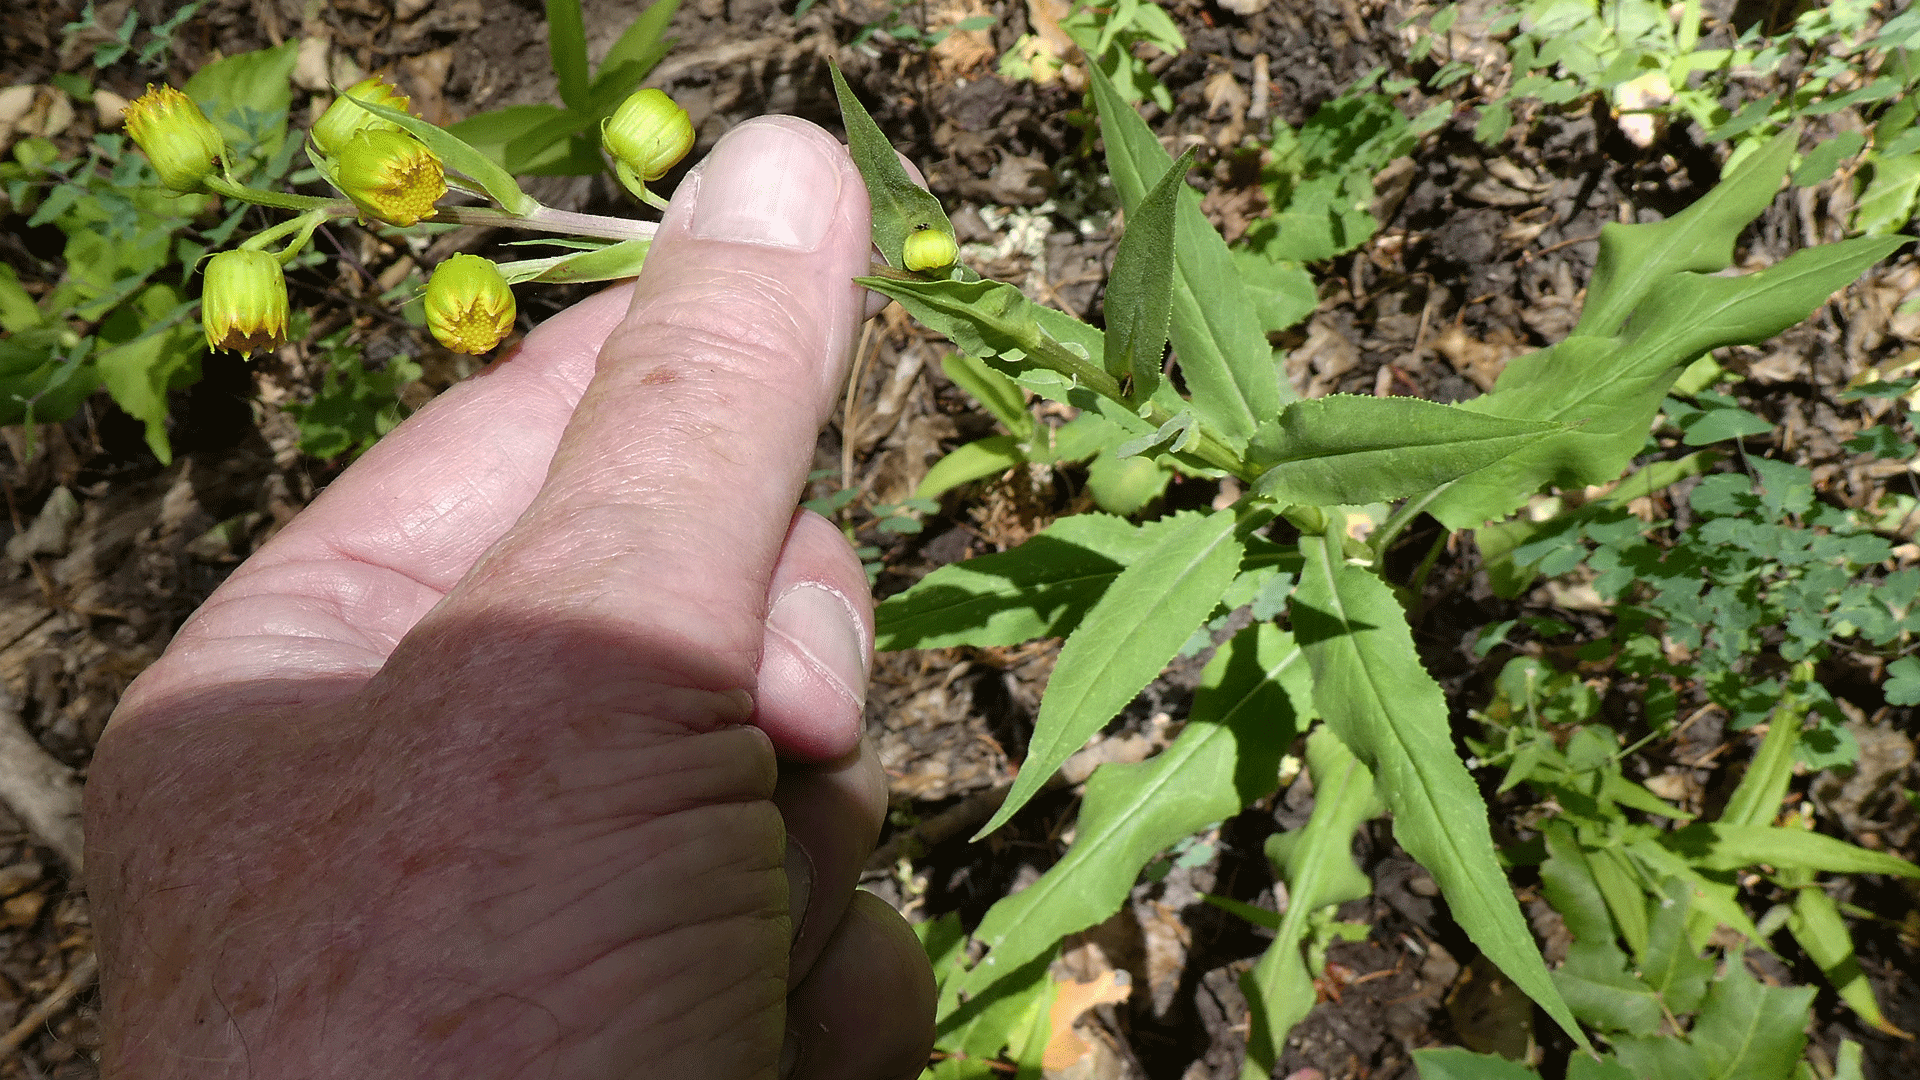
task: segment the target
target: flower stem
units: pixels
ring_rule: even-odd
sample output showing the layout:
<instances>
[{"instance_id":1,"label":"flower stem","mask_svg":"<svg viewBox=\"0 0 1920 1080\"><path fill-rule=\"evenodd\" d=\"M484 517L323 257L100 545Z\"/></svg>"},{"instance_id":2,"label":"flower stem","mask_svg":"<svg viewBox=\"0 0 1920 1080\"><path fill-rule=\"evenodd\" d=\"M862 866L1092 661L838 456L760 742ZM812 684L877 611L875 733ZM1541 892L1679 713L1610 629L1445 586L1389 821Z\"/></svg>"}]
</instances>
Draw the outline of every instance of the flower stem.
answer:
<instances>
[{"instance_id":1,"label":"flower stem","mask_svg":"<svg viewBox=\"0 0 1920 1080\"><path fill-rule=\"evenodd\" d=\"M333 213L343 215L357 212L351 203L343 200L276 192L244 186L217 175L209 175L204 181L206 187L214 193L258 205L293 211L327 210Z\"/></svg>"},{"instance_id":2,"label":"flower stem","mask_svg":"<svg viewBox=\"0 0 1920 1080\"><path fill-rule=\"evenodd\" d=\"M518 215L502 210L478 207L440 207L429 221L520 229L617 240L651 239L659 225L654 222L572 212L543 206L526 215Z\"/></svg>"}]
</instances>

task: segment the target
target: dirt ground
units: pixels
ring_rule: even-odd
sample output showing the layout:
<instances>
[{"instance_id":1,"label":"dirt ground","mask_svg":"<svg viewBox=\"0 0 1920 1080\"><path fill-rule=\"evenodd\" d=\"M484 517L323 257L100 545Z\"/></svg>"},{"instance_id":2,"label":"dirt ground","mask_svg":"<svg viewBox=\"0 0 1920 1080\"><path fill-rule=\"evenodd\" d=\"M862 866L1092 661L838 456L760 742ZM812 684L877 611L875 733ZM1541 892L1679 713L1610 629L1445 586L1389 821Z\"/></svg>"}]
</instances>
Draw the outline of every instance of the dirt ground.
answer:
<instances>
[{"instance_id":1,"label":"dirt ground","mask_svg":"<svg viewBox=\"0 0 1920 1080\"><path fill-rule=\"evenodd\" d=\"M0 583L0 708L66 771L53 785L84 779L89 752L120 692L228 570L303 506L339 467L302 456L284 404L310 396L321 373L315 351L297 343L249 364L217 356L173 405L176 464L163 469L103 393L69 423L5 433L6 579ZM1452 402L1477 395L1510 355L1560 338L1575 320L1603 222L1664 218L1718 181L1718 159L1678 130L1643 151L1601 110L1540 116L1528 136L1488 149L1472 140L1470 116L1433 133L1378 181L1379 236L1319 270L1321 305L1287 340L1290 377L1303 392L1399 393ZM1082 317L1095 313L1115 242L1075 91L1001 79L993 64L1031 24L1029 2L821 0L799 19L774 0L683 0L673 50L651 79L691 110L703 150L740 119L777 110L838 127L826 62L837 58L880 122L949 208L975 268ZM1077 799L1073 785L1058 786L983 844L964 842L1011 780L1058 644L891 654L878 661L868 718L892 781L895 822L866 884L919 919L957 910L970 922L1058 858ZM1128 1004L1097 1009L1094 1077L1236 1077L1248 1022L1237 980L1266 947L1262 932L1197 900L1202 892L1271 905L1272 876L1259 852L1266 835L1305 822L1311 794L1298 784L1218 828L1215 858L1137 887L1127 911L1070 943L1067 966L1126 968L1139 989ZM1295 124L1373 67L1406 73L1405 0L1277 0L1264 4L1171 3L1190 50L1154 65L1176 106L1147 116L1168 144L1200 146L1207 209L1230 235L1265 208L1247 158L1268 114ZM1341 913L1374 926L1366 941L1335 947L1321 1005L1296 1031L1277 1075L1306 1080L1412 1077L1409 1050L1430 1044L1483 1046L1533 1021L1531 1004L1498 990L1422 872L1375 821L1354 848L1376 891ZM508 104L554 100L541 5L533 0L208 0L181 31L167 72L176 84L205 59L293 40L315 40L324 77L391 71L427 118L444 122ZM0 810L0 1032L0 1077L90 1078L97 1041L87 909L73 870L79 849ZM1897 323L1892 307L1920 283L1911 254L1886 265L1779 341L1730 355L1745 403L1780 426L1748 444L1812 467L1827 499L1860 507L1897 479L1857 473L1840 443L1869 421L1832 395L1858 369L1914 349L1920 327ZM993 428L939 372L946 345L890 310L868 335L848 415L822 435L817 464L872 506L903 500L938 453ZM1085 502L1082 474L1035 468L949 499L916 536L860 535L882 548L881 593L897 591L935 566L1009 546ZM1569 615L1542 593L1507 602L1493 596L1469 544L1449 545L1423 595L1415 636L1460 716L1486 701L1494 666L1467 647L1480 627L1521 614ZM409 354L426 368L415 403L474 369L372 301L416 254L347 234L359 264L335 277L295 276L295 302L316 308L316 332L350 325L372 362ZM12 0L0 14L0 86L43 84L64 70L127 98L152 76L125 62L95 71L87 37L62 34L80 0ZM1850 900L1876 916L1853 927L1890 1022L1920 1031L1920 944L1913 893L1862 883ZM1156 682L1067 772L1078 779L1099 760L1133 760L1165 743L1190 693L1197 661ZM1838 194L1827 189L1783 197L1746 239L1745 260L1757 265L1840 235ZM1910 710L1886 710L1867 686L1855 709L1880 790L1916 785ZM1870 1078L1920 1076L1916 1045L1867 1029L1826 990L1817 1003L1814 1042L1830 1055L1842 1037L1866 1043ZM57 277L58 239L14 214L0 231L0 255L31 285ZM883 38L844 49L863 28L894 17L941 26L978 13L997 17L993 30L957 33L933 51ZM1914 816L1895 798L1893 808L1843 819L1854 835L1914 858ZM1731 740L1719 766L1745 761L1751 743L1705 720L1659 754L1681 762ZM589 210L620 205L607 181L552 180L535 189L546 202ZM597 56L642 6L628 0L587 0L589 41ZM437 240L428 259L459 250L494 253L503 237L470 228ZM578 289L521 292L523 328L577 298ZM84 101L57 138L78 146L103 122ZM1188 481L1169 491L1169 507L1208 505L1217 487ZM1408 535L1394 557L1415 562L1436 540L1432 527ZM1522 890L1550 953L1558 919ZM1551 1062L1567 1053L1544 1019L1533 1025ZM139 0L143 23L161 22L176 5ZM1696 770L1704 787L1738 776L1718 766ZM131 0L98 4L112 26ZM310 114L305 90L295 94L296 124Z\"/></svg>"}]
</instances>

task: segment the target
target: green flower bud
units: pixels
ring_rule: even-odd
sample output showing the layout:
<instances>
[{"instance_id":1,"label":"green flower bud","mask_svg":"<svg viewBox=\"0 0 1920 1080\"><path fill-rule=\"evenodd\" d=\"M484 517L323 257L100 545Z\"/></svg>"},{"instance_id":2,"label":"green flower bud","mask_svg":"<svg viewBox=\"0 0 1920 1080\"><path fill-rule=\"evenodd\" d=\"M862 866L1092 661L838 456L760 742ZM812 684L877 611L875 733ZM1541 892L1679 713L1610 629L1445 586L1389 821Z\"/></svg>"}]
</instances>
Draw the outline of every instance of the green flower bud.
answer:
<instances>
[{"instance_id":1,"label":"green flower bud","mask_svg":"<svg viewBox=\"0 0 1920 1080\"><path fill-rule=\"evenodd\" d=\"M644 89L628 97L602 125L603 146L630 187L634 186L634 177L642 184L658 180L690 151L695 140L695 132L688 113L660 89Z\"/></svg>"},{"instance_id":2,"label":"green flower bud","mask_svg":"<svg viewBox=\"0 0 1920 1080\"><path fill-rule=\"evenodd\" d=\"M314 124L310 133L312 141L322 153L330 157L337 156L353 136L363 131L374 130L403 132L400 126L353 103L349 98L405 112L409 111L410 99L382 77L372 76L354 85L338 97Z\"/></svg>"},{"instance_id":3,"label":"green flower bud","mask_svg":"<svg viewBox=\"0 0 1920 1080\"><path fill-rule=\"evenodd\" d=\"M128 134L153 163L164 185L175 192L200 192L203 179L212 174L215 162L225 150L222 136L193 101L178 89L164 85L157 88L149 84L146 93L128 104L124 112L125 124Z\"/></svg>"},{"instance_id":4,"label":"green flower bud","mask_svg":"<svg viewBox=\"0 0 1920 1080\"><path fill-rule=\"evenodd\" d=\"M443 164L424 144L411 136L397 131L370 129L358 132L344 144L335 158L335 173L331 180L365 215L400 226L411 226L434 212L434 203L447 192Z\"/></svg>"},{"instance_id":5,"label":"green flower bud","mask_svg":"<svg viewBox=\"0 0 1920 1080\"><path fill-rule=\"evenodd\" d=\"M247 353L279 345L286 340L289 300L281 265L273 253L238 248L214 254L205 267L202 300L202 324L209 348Z\"/></svg>"},{"instance_id":6,"label":"green flower bud","mask_svg":"<svg viewBox=\"0 0 1920 1080\"><path fill-rule=\"evenodd\" d=\"M938 229L923 225L908 234L904 244L903 263L906 269L913 271L924 271L940 269L952 264L957 256L957 244L952 236Z\"/></svg>"},{"instance_id":7,"label":"green flower bud","mask_svg":"<svg viewBox=\"0 0 1920 1080\"><path fill-rule=\"evenodd\" d=\"M512 329L516 313L515 297L498 267L488 259L468 254L456 254L438 265L431 276L425 294L426 319L431 332L442 345L455 352L478 354L486 352L501 342Z\"/></svg>"}]
</instances>

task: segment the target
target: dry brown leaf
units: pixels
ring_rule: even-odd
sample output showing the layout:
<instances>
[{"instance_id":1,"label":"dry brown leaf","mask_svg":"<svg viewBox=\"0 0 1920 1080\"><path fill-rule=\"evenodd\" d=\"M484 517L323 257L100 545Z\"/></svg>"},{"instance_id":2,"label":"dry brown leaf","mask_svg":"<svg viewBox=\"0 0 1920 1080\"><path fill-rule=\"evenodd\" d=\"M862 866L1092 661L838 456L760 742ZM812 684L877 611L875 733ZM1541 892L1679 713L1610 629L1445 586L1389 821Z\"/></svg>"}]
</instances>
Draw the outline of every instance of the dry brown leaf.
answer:
<instances>
[{"instance_id":1,"label":"dry brown leaf","mask_svg":"<svg viewBox=\"0 0 1920 1080\"><path fill-rule=\"evenodd\" d=\"M1049 1072L1064 1070L1071 1067L1092 1051L1093 1047L1074 1030L1074 1025L1081 1016L1099 1005L1124 1003L1131 994L1130 978L1125 971L1108 971L1088 982L1059 981L1049 1016L1051 1036L1042 1056L1042 1067Z\"/></svg>"}]
</instances>

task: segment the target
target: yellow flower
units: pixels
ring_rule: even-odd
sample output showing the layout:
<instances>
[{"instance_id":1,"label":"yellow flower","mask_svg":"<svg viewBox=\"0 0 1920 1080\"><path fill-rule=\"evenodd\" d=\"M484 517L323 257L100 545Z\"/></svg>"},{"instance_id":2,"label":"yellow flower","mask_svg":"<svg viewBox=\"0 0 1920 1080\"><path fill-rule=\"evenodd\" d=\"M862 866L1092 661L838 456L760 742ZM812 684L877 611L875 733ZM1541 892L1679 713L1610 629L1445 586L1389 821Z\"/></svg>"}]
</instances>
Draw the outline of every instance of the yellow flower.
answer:
<instances>
[{"instance_id":1,"label":"yellow flower","mask_svg":"<svg viewBox=\"0 0 1920 1080\"><path fill-rule=\"evenodd\" d=\"M957 246L953 237L945 232L930 226L922 226L909 233L904 245L903 262L906 269L913 271L936 270L952 264L957 256Z\"/></svg>"},{"instance_id":2,"label":"yellow flower","mask_svg":"<svg viewBox=\"0 0 1920 1080\"><path fill-rule=\"evenodd\" d=\"M194 102L181 91L166 85L156 88L149 84L147 92L127 105L124 114L128 134L152 162L166 187L179 193L201 191L201 182L212 173L215 162L224 151L224 142L219 132Z\"/></svg>"},{"instance_id":3,"label":"yellow flower","mask_svg":"<svg viewBox=\"0 0 1920 1080\"><path fill-rule=\"evenodd\" d=\"M347 99L351 98L405 112L409 110L410 98L380 76L372 76L352 86L337 98L314 124L310 133L313 143L327 156L337 156L354 135L366 130L404 131L399 125L360 107Z\"/></svg>"},{"instance_id":4,"label":"yellow flower","mask_svg":"<svg viewBox=\"0 0 1920 1080\"><path fill-rule=\"evenodd\" d=\"M238 248L213 255L205 269L202 302L202 323L208 347L246 353L279 345L286 340L289 300L280 263L272 253Z\"/></svg>"},{"instance_id":5,"label":"yellow flower","mask_svg":"<svg viewBox=\"0 0 1920 1080\"><path fill-rule=\"evenodd\" d=\"M473 354L485 353L501 342L512 329L517 311L513 293L498 267L490 260L469 254L457 254L437 265L427 287L425 297L426 320L435 339L452 351Z\"/></svg>"},{"instance_id":6,"label":"yellow flower","mask_svg":"<svg viewBox=\"0 0 1920 1080\"><path fill-rule=\"evenodd\" d=\"M661 90L649 88L632 94L602 125L602 145L614 161L616 170L629 187L657 180L686 156L694 144L695 132L688 113Z\"/></svg>"},{"instance_id":7,"label":"yellow flower","mask_svg":"<svg viewBox=\"0 0 1920 1080\"><path fill-rule=\"evenodd\" d=\"M426 146L410 135L391 130L367 129L352 135L336 155L333 182L366 216L401 226L411 226L434 212L434 204L447 190L442 163Z\"/></svg>"}]
</instances>

